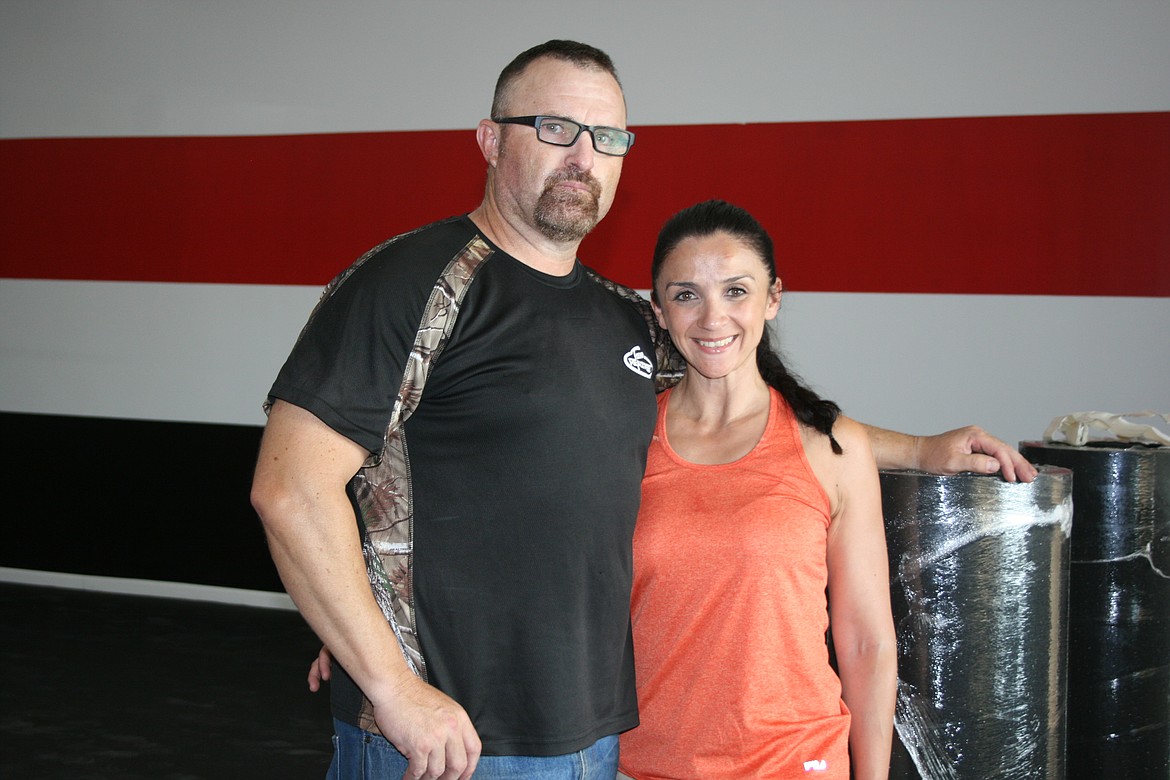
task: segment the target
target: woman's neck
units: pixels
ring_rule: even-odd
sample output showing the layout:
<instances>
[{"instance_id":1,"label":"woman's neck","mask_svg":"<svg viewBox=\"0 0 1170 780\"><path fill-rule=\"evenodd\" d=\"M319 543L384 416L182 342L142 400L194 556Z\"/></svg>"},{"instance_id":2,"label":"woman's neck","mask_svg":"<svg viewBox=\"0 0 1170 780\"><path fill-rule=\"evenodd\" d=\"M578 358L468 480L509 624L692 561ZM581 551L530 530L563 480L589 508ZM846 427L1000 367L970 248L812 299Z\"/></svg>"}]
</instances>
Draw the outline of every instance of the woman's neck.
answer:
<instances>
[{"instance_id":1,"label":"woman's neck","mask_svg":"<svg viewBox=\"0 0 1170 780\"><path fill-rule=\"evenodd\" d=\"M731 463L749 453L759 441L766 429L770 408L770 389L758 374L744 379L723 378L714 380L688 374L674 389L670 398L666 416L667 436L672 449L681 457L691 462L703 464Z\"/></svg>"}]
</instances>

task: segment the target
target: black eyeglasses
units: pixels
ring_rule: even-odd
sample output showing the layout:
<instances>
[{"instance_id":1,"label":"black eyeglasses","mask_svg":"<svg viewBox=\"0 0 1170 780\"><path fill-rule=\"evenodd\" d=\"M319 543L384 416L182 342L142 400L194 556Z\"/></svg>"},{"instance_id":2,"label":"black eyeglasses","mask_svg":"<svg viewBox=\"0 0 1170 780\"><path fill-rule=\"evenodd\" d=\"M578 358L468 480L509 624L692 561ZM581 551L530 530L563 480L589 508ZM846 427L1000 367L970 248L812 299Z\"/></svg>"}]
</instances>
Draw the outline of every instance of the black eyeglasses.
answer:
<instances>
[{"instance_id":1,"label":"black eyeglasses","mask_svg":"<svg viewBox=\"0 0 1170 780\"><path fill-rule=\"evenodd\" d=\"M545 143L561 146L571 146L575 144L582 131L589 131L594 148L599 153L615 156L625 156L633 145L635 135L630 131L612 127L585 125L563 117L540 115L528 116L493 118L496 123L531 126L536 129L538 139Z\"/></svg>"}]
</instances>

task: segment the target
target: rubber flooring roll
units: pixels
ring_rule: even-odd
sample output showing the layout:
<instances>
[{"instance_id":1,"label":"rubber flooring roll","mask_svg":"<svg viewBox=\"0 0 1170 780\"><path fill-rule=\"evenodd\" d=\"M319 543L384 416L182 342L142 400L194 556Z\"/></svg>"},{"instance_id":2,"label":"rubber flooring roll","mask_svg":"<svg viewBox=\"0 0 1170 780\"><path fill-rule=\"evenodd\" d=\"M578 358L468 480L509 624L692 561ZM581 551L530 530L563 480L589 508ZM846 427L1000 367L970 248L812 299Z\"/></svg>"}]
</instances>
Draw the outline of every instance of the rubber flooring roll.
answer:
<instances>
[{"instance_id":1,"label":"rubber flooring roll","mask_svg":"<svg viewBox=\"0 0 1170 780\"><path fill-rule=\"evenodd\" d=\"M909 471L881 471L881 484L891 579L891 596L898 639L899 671L895 743L890 778L927 779L1064 778L1068 571L1072 476L1067 469L1044 467L1032 484L1008 483L995 476L968 474L941 476Z\"/></svg>"},{"instance_id":2,"label":"rubber flooring roll","mask_svg":"<svg viewBox=\"0 0 1170 780\"><path fill-rule=\"evenodd\" d=\"M1170 779L1170 448L1119 444L1076 447L1057 443L1023 442L1020 450L1030 461L1067 467L1074 473L1074 513L1070 575L1068 748L1069 778Z\"/></svg>"}]
</instances>

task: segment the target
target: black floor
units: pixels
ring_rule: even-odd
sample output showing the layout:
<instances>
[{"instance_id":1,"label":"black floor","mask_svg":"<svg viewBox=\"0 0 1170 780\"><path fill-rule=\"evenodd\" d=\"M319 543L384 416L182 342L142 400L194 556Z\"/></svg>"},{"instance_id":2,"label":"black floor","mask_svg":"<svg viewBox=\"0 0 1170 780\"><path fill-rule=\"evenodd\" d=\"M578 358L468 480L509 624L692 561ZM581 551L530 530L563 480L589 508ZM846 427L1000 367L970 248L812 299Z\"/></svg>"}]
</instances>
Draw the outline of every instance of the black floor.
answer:
<instances>
[{"instance_id":1,"label":"black floor","mask_svg":"<svg viewBox=\"0 0 1170 780\"><path fill-rule=\"evenodd\" d=\"M331 754L327 691L310 695L305 684L306 671L320 645L296 612L0 583L0 778L71 778L133 780L262 779L323 780Z\"/></svg>"}]
</instances>

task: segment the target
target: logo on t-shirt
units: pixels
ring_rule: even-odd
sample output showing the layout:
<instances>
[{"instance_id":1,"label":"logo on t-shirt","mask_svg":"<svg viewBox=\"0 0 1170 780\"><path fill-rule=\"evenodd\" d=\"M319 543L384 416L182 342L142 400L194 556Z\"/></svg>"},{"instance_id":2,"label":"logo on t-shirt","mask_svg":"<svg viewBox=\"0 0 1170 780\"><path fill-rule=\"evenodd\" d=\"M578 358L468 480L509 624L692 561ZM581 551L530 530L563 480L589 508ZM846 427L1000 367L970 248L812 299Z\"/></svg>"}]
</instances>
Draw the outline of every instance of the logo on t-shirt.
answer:
<instances>
[{"instance_id":1,"label":"logo on t-shirt","mask_svg":"<svg viewBox=\"0 0 1170 780\"><path fill-rule=\"evenodd\" d=\"M822 772L827 771L828 766L826 760L812 760L808 761L805 761L803 765L805 772Z\"/></svg>"},{"instance_id":2,"label":"logo on t-shirt","mask_svg":"<svg viewBox=\"0 0 1170 780\"><path fill-rule=\"evenodd\" d=\"M653 373L653 363L642 351L639 346L633 346L623 357L623 361L626 367L638 375L648 379L652 377Z\"/></svg>"}]
</instances>

